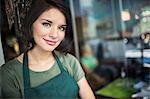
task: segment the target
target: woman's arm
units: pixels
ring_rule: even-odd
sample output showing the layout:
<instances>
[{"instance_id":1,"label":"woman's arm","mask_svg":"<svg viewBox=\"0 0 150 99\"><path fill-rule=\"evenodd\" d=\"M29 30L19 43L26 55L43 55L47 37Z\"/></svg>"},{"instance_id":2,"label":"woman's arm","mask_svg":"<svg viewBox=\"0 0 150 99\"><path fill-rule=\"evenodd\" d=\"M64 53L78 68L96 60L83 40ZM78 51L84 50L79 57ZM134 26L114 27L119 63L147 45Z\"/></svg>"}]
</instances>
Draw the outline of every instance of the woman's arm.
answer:
<instances>
[{"instance_id":1,"label":"woman's arm","mask_svg":"<svg viewBox=\"0 0 150 99\"><path fill-rule=\"evenodd\" d=\"M89 85L85 77L83 77L78 81L79 89L79 94L81 99L95 99L95 97L92 91L92 90Z\"/></svg>"}]
</instances>

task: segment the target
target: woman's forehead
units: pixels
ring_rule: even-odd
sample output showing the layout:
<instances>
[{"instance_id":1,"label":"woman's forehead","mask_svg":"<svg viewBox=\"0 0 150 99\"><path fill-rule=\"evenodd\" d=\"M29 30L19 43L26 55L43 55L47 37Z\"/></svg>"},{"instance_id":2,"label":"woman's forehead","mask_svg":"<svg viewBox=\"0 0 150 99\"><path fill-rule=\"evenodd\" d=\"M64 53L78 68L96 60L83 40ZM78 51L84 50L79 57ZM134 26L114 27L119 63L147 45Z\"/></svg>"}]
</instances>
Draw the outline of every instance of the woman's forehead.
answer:
<instances>
[{"instance_id":1,"label":"woman's forehead","mask_svg":"<svg viewBox=\"0 0 150 99\"><path fill-rule=\"evenodd\" d=\"M66 24L66 19L64 15L59 9L55 8L50 8L52 9L49 9L43 12L39 17L39 19L45 19L53 21L55 21L59 22L63 24Z\"/></svg>"}]
</instances>

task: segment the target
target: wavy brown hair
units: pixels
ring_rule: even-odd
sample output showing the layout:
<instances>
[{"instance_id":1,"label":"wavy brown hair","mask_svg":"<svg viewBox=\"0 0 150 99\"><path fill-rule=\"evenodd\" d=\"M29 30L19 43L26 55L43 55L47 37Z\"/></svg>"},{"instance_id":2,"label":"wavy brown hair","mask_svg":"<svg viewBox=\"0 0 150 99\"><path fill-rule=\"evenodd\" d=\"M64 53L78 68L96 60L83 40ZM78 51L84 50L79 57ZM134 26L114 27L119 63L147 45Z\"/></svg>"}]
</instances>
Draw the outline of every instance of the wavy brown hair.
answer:
<instances>
[{"instance_id":1,"label":"wavy brown hair","mask_svg":"<svg viewBox=\"0 0 150 99\"><path fill-rule=\"evenodd\" d=\"M22 26L22 32L24 36L25 40L24 40L27 47L31 46L30 47L31 50L36 44L33 38L32 27L33 23L37 20L40 15L47 10L51 9L52 8L56 8L60 11L62 12L66 19L67 27L65 34L65 38L64 39L61 43L56 49L57 50L61 52L65 52L65 53L71 50L71 45L73 41L72 42L73 35L72 31L71 14L69 9L62 0L33 0L31 4L31 6L28 12L29 13L27 13Z\"/></svg>"}]
</instances>

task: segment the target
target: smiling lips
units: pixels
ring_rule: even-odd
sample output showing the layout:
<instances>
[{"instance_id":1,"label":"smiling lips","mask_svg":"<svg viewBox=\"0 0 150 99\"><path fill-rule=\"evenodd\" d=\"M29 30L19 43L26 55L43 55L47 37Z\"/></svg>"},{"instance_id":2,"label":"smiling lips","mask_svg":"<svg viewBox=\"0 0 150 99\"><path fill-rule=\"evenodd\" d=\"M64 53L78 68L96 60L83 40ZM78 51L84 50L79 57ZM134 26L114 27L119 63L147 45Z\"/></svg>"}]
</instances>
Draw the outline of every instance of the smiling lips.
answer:
<instances>
[{"instance_id":1,"label":"smiling lips","mask_svg":"<svg viewBox=\"0 0 150 99\"><path fill-rule=\"evenodd\" d=\"M46 42L48 45L54 46L57 42L57 41L48 40L43 38Z\"/></svg>"}]
</instances>

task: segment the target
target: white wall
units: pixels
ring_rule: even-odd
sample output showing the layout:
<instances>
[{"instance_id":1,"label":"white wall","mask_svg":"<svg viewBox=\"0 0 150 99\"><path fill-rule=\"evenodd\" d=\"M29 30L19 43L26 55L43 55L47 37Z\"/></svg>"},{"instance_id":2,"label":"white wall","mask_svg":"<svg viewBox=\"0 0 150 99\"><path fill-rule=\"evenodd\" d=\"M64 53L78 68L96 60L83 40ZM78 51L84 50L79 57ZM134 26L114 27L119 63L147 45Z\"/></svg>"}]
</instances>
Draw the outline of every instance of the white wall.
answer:
<instances>
[{"instance_id":1,"label":"white wall","mask_svg":"<svg viewBox=\"0 0 150 99\"><path fill-rule=\"evenodd\" d=\"M4 58L2 46L1 39L1 33L0 36L0 66L5 63Z\"/></svg>"}]
</instances>

